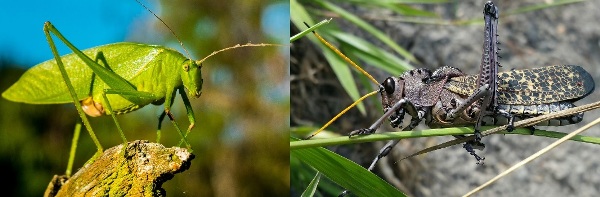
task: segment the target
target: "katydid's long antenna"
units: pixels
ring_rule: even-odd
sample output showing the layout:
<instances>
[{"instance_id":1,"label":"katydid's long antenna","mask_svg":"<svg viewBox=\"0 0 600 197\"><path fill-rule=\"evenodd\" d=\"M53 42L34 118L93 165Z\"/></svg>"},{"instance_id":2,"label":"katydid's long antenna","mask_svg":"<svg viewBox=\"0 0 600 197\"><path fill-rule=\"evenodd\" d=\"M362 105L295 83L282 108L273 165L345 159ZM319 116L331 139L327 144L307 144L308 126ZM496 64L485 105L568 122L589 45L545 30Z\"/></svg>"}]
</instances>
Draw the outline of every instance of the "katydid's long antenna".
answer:
<instances>
[{"instance_id":1,"label":"katydid's long antenna","mask_svg":"<svg viewBox=\"0 0 600 197\"><path fill-rule=\"evenodd\" d=\"M161 21L174 36L178 41L185 52L189 60L190 58L191 60L191 56L188 51L184 46L182 42L179 38L169 26L159 17L152 11L142 3L138 0L135 1L137 2L148 11L154 15L157 19Z\"/></svg>"},{"instance_id":2,"label":"katydid's long antenna","mask_svg":"<svg viewBox=\"0 0 600 197\"><path fill-rule=\"evenodd\" d=\"M212 52L211 54L196 62L197 65L201 65L201 63L205 61L208 58L221 52L226 51L231 49L247 47L256 47L275 46L286 46L284 45L276 44L260 43L258 44L248 43L246 44L242 44L244 45L237 44L234 46L229 47Z\"/></svg>"}]
</instances>

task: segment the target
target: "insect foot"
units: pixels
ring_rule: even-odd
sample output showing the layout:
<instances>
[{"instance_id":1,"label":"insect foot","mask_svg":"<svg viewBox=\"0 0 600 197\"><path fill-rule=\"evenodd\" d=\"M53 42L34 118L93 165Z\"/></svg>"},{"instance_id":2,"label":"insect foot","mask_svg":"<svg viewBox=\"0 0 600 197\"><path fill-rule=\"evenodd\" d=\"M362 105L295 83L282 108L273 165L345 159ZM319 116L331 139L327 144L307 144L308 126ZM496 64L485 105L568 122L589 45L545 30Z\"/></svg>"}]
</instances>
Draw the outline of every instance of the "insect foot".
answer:
<instances>
[{"instance_id":1,"label":"insect foot","mask_svg":"<svg viewBox=\"0 0 600 197\"><path fill-rule=\"evenodd\" d=\"M472 141L475 143L475 147L474 148L474 144L469 142L464 144L463 147L464 148L468 151L470 155L474 156L477 161L476 165L483 165L484 163L485 157L481 157L476 154L474 150L475 149L483 150L482 149L484 148L478 149L480 148L476 146L478 145L482 145L484 147L486 146L482 143L477 141Z\"/></svg>"},{"instance_id":2,"label":"insect foot","mask_svg":"<svg viewBox=\"0 0 600 197\"><path fill-rule=\"evenodd\" d=\"M351 137L359 135L369 135L374 133L376 129L364 128L362 129L355 130L349 133L349 137Z\"/></svg>"}]
</instances>

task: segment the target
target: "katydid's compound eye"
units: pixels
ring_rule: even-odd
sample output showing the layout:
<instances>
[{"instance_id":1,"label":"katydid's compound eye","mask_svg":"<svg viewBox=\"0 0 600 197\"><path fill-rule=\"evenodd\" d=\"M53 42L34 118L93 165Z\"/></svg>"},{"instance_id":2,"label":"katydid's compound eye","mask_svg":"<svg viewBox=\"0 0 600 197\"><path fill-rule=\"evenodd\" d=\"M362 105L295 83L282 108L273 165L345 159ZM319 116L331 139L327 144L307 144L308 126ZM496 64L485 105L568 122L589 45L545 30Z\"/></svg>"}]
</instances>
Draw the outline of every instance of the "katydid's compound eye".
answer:
<instances>
[{"instance_id":1,"label":"katydid's compound eye","mask_svg":"<svg viewBox=\"0 0 600 197\"><path fill-rule=\"evenodd\" d=\"M395 82L392 77L388 77L384 82L383 85L385 90L388 95L393 93L395 90Z\"/></svg>"},{"instance_id":2,"label":"katydid's compound eye","mask_svg":"<svg viewBox=\"0 0 600 197\"><path fill-rule=\"evenodd\" d=\"M185 64L184 67L184 71L187 72L189 71L189 64Z\"/></svg>"}]
</instances>

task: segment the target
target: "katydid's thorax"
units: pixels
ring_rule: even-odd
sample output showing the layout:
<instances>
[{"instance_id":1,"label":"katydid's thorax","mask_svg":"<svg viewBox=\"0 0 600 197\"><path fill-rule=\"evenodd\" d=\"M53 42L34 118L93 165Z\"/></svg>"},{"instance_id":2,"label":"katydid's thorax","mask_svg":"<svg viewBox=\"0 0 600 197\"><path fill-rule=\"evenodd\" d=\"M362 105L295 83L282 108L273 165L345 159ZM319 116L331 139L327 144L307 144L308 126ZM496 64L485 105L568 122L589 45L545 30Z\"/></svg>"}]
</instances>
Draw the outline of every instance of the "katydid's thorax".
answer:
<instances>
[{"instance_id":1,"label":"katydid's thorax","mask_svg":"<svg viewBox=\"0 0 600 197\"><path fill-rule=\"evenodd\" d=\"M175 90L182 85L181 72L183 72L183 63L188 59L180 53L160 46L155 46L144 56L135 56L127 62L112 62L107 58L108 67L125 68L129 68L117 73L124 77L129 83L135 87L138 92L149 93L151 95L135 100L130 99L126 96L118 94L107 94L108 99L114 112L118 114L126 113L140 108L151 103L159 105L164 103L165 98L169 97L174 94ZM92 93L94 102L105 103L102 96L103 90L112 88L96 75L93 82L93 88ZM106 110L105 114L110 114ZM143 50L139 52L147 52ZM135 53L135 50L130 52Z\"/></svg>"}]
</instances>

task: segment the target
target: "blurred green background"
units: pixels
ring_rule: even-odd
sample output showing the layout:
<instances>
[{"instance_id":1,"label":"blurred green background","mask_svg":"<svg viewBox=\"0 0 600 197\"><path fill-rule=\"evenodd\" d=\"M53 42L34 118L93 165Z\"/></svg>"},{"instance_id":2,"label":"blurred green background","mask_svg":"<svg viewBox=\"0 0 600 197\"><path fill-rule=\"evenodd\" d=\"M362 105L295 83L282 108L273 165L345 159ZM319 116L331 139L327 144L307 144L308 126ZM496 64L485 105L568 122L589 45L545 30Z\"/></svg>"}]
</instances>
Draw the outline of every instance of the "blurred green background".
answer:
<instances>
[{"instance_id":1,"label":"blurred green background","mask_svg":"<svg viewBox=\"0 0 600 197\"><path fill-rule=\"evenodd\" d=\"M289 149L288 145L289 111L289 48L285 46L235 49L212 57L204 63L203 72L204 83L202 97L191 100L196 116L196 126L188 137L196 156L189 170L177 175L163 185L169 196L289 196ZM73 43L81 49L114 42L129 41L163 45L182 51L174 36L153 16L133 0L121 1L93 1L80 3L70 2L68 7L56 6L60 3L41 1L20 5L12 3L0 8L3 14L0 21L4 29L0 36L7 38L13 42L0 41L0 92L6 90L28 68L52 57L42 30L43 22L49 20ZM0 106L0 166L9 182L2 185L3 194L10 196L41 196L53 174L64 174L66 168L75 122L79 121L73 104L49 105L32 105L11 102L1 98ZM196 59L200 59L214 51L237 44L251 43L287 43L289 36L289 1L250 0L206 1L177 0L179 1L143 2L166 22ZM141 139L156 141L157 118L164 107L150 105L132 113L117 116L129 141ZM110 116L89 119L101 143L106 148L117 145L121 142ZM96 150L87 132L82 131L77 152L74 171L92 156ZM169 121L164 120L161 143L168 147L176 145L180 138ZM172 112L183 129L189 125L181 99L176 97ZM61 54L71 53L61 43L57 43ZM20 45L27 47L21 51ZM26 18L19 16L28 13Z\"/></svg>"}]
</instances>

